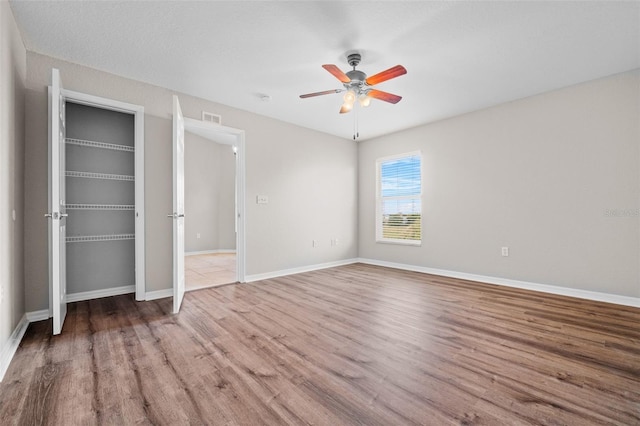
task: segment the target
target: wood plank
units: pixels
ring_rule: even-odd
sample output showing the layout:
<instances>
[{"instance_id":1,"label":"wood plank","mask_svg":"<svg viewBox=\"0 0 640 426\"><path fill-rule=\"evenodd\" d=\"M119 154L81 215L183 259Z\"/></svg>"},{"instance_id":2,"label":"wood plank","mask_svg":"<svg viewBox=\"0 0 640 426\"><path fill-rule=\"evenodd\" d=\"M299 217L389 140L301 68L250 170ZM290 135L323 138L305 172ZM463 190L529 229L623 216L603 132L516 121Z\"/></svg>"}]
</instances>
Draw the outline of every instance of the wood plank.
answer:
<instances>
[{"instance_id":1,"label":"wood plank","mask_svg":"<svg viewBox=\"0 0 640 426\"><path fill-rule=\"evenodd\" d=\"M187 293L180 315L171 314L171 299L137 303L128 295L70 304L63 334L52 337L50 320L30 325L0 388L0 418L3 424L231 424L277 425L501 424L640 425L640 309L361 264L356 264L245 284L236 284Z\"/></svg>"}]
</instances>

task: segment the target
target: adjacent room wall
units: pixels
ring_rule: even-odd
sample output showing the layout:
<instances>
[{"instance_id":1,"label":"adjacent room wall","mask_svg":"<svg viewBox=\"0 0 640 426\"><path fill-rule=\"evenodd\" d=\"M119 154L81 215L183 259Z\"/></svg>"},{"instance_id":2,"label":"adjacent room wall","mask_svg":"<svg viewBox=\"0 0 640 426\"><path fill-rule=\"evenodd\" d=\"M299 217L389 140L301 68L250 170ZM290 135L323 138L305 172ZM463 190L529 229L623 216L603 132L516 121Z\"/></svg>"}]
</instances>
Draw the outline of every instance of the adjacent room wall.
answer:
<instances>
[{"instance_id":1,"label":"adjacent room wall","mask_svg":"<svg viewBox=\"0 0 640 426\"><path fill-rule=\"evenodd\" d=\"M637 71L613 76L516 101L364 142L359 145L359 253L362 258L545 284L640 298L639 258L640 142L640 77ZM375 243L375 160L380 157L421 149L423 156L423 242L421 248ZM501 257L502 246L509 246L509 257Z\"/></svg>"},{"instance_id":2,"label":"adjacent room wall","mask_svg":"<svg viewBox=\"0 0 640 426\"><path fill-rule=\"evenodd\" d=\"M354 142L179 93L182 109L186 117L200 119L202 110L222 115L224 125L246 130L246 246L247 276L352 259L357 256L357 147ZM146 276L147 292L171 288L172 234L171 221L165 216L172 211L171 112L173 91L28 51L27 55L26 132L26 165L27 169L25 226L28 230L25 245L27 312L48 308L47 228L42 216L47 207L47 92L52 66L60 69L64 87L71 90L145 106L145 182ZM269 204L256 204L256 195L268 195ZM331 239L339 239L339 245L330 246ZM317 247L312 246L312 239L320 241Z\"/></svg>"},{"instance_id":3,"label":"adjacent room wall","mask_svg":"<svg viewBox=\"0 0 640 426\"><path fill-rule=\"evenodd\" d=\"M185 135L185 249L187 253L204 251L235 250L236 246L235 223L235 157L232 146L220 144L188 132Z\"/></svg>"},{"instance_id":4,"label":"adjacent room wall","mask_svg":"<svg viewBox=\"0 0 640 426\"><path fill-rule=\"evenodd\" d=\"M0 5L0 208L0 293L0 379L2 376L6 352L11 344L11 336L25 313L25 300L23 258L24 230L23 221L24 203L24 87L26 76L26 53L8 2L2 1Z\"/></svg>"}]
</instances>

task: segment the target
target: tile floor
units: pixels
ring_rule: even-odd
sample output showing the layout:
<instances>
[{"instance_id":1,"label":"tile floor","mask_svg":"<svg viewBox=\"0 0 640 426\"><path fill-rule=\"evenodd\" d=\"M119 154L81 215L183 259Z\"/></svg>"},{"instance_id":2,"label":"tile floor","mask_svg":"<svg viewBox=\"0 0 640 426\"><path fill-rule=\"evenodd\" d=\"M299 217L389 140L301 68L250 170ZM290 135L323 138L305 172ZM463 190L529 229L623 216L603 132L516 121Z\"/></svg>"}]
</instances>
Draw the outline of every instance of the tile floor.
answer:
<instances>
[{"instance_id":1,"label":"tile floor","mask_svg":"<svg viewBox=\"0 0 640 426\"><path fill-rule=\"evenodd\" d=\"M216 253L214 254L207 254L191 255L185 256L185 287L187 291L192 290L216 286L236 282L236 257L235 253Z\"/></svg>"}]
</instances>

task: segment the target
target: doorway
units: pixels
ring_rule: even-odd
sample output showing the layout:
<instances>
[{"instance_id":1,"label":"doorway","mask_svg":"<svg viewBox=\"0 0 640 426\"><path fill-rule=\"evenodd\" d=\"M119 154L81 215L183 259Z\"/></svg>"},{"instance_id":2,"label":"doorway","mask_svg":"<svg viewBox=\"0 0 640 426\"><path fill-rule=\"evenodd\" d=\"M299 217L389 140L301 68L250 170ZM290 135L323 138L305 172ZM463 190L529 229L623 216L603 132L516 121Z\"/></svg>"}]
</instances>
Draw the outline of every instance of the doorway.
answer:
<instances>
[{"instance_id":1,"label":"doorway","mask_svg":"<svg viewBox=\"0 0 640 426\"><path fill-rule=\"evenodd\" d=\"M223 144L187 131L185 135L185 165L184 169L185 195L185 256L184 260L185 270L185 290L188 291L237 282L236 265L236 195L235 191L236 163L235 146Z\"/></svg>"},{"instance_id":2,"label":"doorway","mask_svg":"<svg viewBox=\"0 0 640 426\"><path fill-rule=\"evenodd\" d=\"M187 165L185 169L186 198L185 203L185 283L187 291L244 281L245 270L244 209L244 131L193 119L185 118L184 125L186 136L185 150Z\"/></svg>"}]
</instances>

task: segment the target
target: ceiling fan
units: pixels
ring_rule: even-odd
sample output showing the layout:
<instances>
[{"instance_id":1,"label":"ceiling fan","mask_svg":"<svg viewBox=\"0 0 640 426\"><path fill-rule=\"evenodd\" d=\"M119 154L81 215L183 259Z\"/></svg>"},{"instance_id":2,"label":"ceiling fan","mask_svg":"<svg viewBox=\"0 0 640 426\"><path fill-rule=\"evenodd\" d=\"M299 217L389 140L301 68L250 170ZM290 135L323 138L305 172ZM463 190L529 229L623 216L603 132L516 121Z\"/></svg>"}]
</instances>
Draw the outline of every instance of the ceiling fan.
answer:
<instances>
[{"instance_id":1,"label":"ceiling fan","mask_svg":"<svg viewBox=\"0 0 640 426\"><path fill-rule=\"evenodd\" d=\"M364 107L368 106L372 98L395 104L403 98L397 95L371 88L375 85L396 77L406 74L407 70L400 64L379 73L369 77L363 72L355 69L361 60L361 55L357 53L348 54L347 61L353 69L345 73L339 69L336 65L326 64L321 66L332 74L343 84L344 88L311 93L300 95L300 98L306 98L329 94L338 93L345 91L344 102L340 110L341 114L351 111L356 100Z\"/></svg>"}]
</instances>

